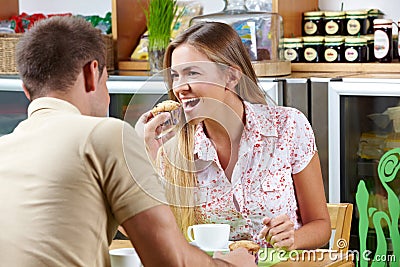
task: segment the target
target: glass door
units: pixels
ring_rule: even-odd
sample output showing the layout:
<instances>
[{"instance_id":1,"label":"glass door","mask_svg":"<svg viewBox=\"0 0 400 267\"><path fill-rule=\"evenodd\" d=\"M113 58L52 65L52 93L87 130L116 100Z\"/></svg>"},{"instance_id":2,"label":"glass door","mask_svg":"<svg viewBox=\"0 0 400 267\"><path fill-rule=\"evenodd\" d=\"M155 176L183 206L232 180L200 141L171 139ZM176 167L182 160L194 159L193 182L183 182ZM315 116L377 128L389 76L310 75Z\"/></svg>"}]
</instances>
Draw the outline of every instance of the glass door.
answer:
<instances>
[{"instance_id":1,"label":"glass door","mask_svg":"<svg viewBox=\"0 0 400 267\"><path fill-rule=\"evenodd\" d=\"M383 211L389 215L388 204L388 196L378 176L377 168L379 161L384 153L394 148L400 147L400 129L395 128L392 118L387 111L394 107L400 107L400 79L368 79L344 78L343 81L330 82L329 91L329 157L330 161L329 170L329 202L344 202L353 203L355 208L352 221L351 232L350 249L359 249L359 215L356 204L355 197L359 181L364 181L368 191L368 207L373 207ZM376 251L376 238L377 234L371 217L369 223L367 241L367 250ZM400 173L398 177L388 184L400 198ZM382 227L387 239L387 252L391 251L391 242L387 225L382 221Z\"/></svg>"}]
</instances>

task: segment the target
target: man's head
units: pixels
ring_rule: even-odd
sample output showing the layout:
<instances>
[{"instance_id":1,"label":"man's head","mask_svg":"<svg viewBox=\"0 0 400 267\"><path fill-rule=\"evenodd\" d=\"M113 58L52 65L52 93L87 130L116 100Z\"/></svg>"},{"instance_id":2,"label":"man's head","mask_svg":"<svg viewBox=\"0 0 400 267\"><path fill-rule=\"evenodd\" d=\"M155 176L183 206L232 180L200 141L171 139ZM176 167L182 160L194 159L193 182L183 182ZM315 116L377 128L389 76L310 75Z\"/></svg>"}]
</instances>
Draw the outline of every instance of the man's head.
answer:
<instances>
[{"instance_id":1,"label":"man's head","mask_svg":"<svg viewBox=\"0 0 400 267\"><path fill-rule=\"evenodd\" d=\"M47 95L52 91L64 92L73 86L82 70L96 60L100 78L105 67L105 62L106 49L103 39L99 30L94 28L91 24L82 18L72 17L53 17L38 22L21 38L17 45L16 52L16 56L17 68L26 89L29 94L31 100Z\"/></svg>"}]
</instances>

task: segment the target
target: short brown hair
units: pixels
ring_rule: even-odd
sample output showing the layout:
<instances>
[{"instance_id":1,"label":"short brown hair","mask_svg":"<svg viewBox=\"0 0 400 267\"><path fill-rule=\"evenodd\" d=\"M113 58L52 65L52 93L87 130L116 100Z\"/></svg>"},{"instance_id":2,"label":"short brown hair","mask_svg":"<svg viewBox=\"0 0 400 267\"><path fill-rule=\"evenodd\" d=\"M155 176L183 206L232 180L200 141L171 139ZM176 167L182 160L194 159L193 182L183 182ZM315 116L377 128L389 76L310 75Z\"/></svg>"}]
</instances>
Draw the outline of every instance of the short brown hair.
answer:
<instances>
[{"instance_id":1,"label":"short brown hair","mask_svg":"<svg viewBox=\"0 0 400 267\"><path fill-rule=\"evenodd\" d=\"M54 90L64 91L74 83L83 66L93 60L98 60L100 73L102 73L105 66L106 47L100 31L92 26L89 22L79 17L66 17L57 16L39 21L26 33L22 36L16 47L16 61L19 74L22 80L30 94L31 99L46 95L49 91Z\"/></svg>"}]
</instances>

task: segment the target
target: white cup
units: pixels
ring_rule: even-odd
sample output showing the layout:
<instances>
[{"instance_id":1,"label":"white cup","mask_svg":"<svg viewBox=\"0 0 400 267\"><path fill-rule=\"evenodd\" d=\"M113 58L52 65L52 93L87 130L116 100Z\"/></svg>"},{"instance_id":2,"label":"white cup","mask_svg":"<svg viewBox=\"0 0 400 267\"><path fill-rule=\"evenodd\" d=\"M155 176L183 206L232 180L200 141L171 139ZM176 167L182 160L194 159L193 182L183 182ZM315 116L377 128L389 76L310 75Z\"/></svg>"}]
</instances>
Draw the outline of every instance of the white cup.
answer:
<instances>
[{"instance_id":1,"label":"white cup","mask_svg":"<svg viewBox=\"0 0 400 267\"><path fill-rule=\"evenodd\" d=\"M120 248L118 249L114 249L109 251L111 264L111 267L138 267L142 266L141 263L140 259L134 248Z\"/></svg>"},{"instance_id":2,"label":"white cup","mask_svg":"<svg viewBox=\"0 0 400 267\"><path fill-rule=\"evenodd\" d=\"M188 227L187 231L187 235L190 241L200 248L204 250L211 250L226 249L228 246L230 230L230 224L199 224L193 225Z\"/></svg>"}]
</instances>

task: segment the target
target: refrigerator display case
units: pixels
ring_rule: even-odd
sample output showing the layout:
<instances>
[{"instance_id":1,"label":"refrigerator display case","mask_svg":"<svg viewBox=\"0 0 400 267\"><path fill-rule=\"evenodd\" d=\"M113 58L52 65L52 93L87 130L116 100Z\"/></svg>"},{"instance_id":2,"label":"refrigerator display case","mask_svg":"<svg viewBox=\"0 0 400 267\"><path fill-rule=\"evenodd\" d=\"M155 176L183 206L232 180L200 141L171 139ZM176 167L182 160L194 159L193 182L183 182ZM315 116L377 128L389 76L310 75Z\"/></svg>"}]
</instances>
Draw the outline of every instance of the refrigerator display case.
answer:
<instances>
[{"instance_id":1,"label":"refrigerator display case","mask_svg":"<svg viewBox=\"0 0 400 267\"><path fill-rule=\"evenodd\" d=\"M155 104L168 98L166 86L161 77L153 76L154 77L140 76L123 76L111 75L107 83L110 95L109 116L122 119L134 125L141 114L151 109ZM21 80L16 76L0 76L0 136L12 132L19 122L25 119L29 102L23 92ZM259 84L272 100L281 105L280 96L279 82L272 78L261 78Z\"/></svg>"},{"instance_id":2,"label":"refrigerator display case","mask_svg":"<svg viewBox=\"0 0 400 267\"><path fill-rule=\"evenodd\" d=\"M14 77L9 77L5 78L0 78L0 136L10 133L16 127L18 123L26 118L27 108L29 102L24 94L22 89L21 82L18 78Z\"/></svg>"},{"instance_id":3,"label":"refrigerator display case","mask_svg":"<svg viewBox=\"0 0 400 267\"><path fill-rule=\"evenodd\" d=\"M168 90L162 78L158 76L148 77L137 76L133 78L130 76L110 76L107 86L110 92L111 99L109 112L109 116L123 119L133 125L135 124L140 115L154 107L159 102L168 99ZM259 84L269 97L277 104L282 104L281 97L280 98L281 92L279 81L272 78L259 78Z\"/></svg>"},{"instance_id":4,"label":"refrigerator display case","mask_svg":"<svg viewBox=\"0 0 400 267\"><path fill-rule=\"evenodd\" d=\"M360 217L356 200L357 185L364 180L368 193L368 207L372 207L385 212L389 216L387 192L382 185L378 175L377 168L379 161L384 153L394 148L400 147L400 129L395 128L393 122L388 115L388 109L395 107L400 107L400 79L368 78L361 75L357 77L349 77L329 83L328 107L329 133L329 201L334 203L345 202L353 203L355 207L353 217L351 229L350 249L360 249L359 230L359 221ZM367 249L373 252L377 249L377 232L371 218L369 218L367 241ZM400 172L396 178L388 184L398 197L400 197ZM381 225L387 241L387 253L393 252L388 228L383 221Z\"/></svg>"}]
</instances>

